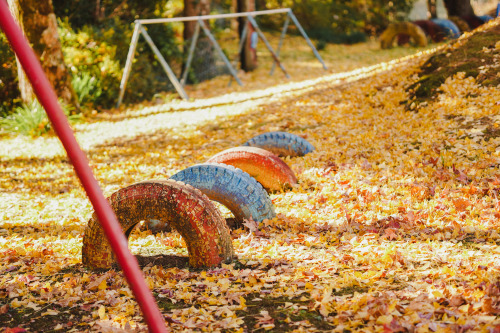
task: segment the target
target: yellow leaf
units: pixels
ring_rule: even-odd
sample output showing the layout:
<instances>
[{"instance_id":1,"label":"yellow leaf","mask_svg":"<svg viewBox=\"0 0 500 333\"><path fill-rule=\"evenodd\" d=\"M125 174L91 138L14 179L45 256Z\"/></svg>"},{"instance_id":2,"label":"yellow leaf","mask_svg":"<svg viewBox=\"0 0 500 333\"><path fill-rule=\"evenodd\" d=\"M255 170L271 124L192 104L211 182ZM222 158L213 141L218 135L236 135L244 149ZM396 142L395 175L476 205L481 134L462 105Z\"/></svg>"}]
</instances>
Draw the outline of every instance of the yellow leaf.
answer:
<instances>
[{"instance_id":1,"label":"yellow leaf","mask_svg":"<svg viewBox=\"0 0 500 333\"><path fill-rule=\"evenodd\" d=\"M393 316L391 315L384 315L379 317L378 316L376 323L380 325L388 324L392 322L393 318Z\"/></svg>"},{"instance_id":2,"label":"yellow leaf","mask_svg":"<svg viewBox=\"0 0 500 333\"><path fill-rule=\"evenodd\" d=\"M240 307L243 309L247 308L246 307L246 301L241 295L240 298Z\"/></svg>"},{"instance_id":3,"label":"yellow leaf","mask_svg":"<svg viewBox=\"0 0 500 333\"><path fill-rule=\"evenodd\" d=\"M256 284L257 284L257 280L254 276L250 275L249 278L249 284L252 286Z\"/></svg>"},{"instance_id":4,"label":"yellow leaf","mask_svg":"<svg viewBox=\"0 0 500 333\"><path fill-rule=\"evenodd\" d=\"M230 283L229 279L225 278L224 278L220 280L219 279L220 289L223 292L227 291L230 285Z\"/></svg>"},{"instance_id":5,"label":"yellow leaf","mask_svg":"<svg viewBox=\"0 0 500 333\"><path fill-rule=\"evenodd\" d=\"M398 303L399 302L395 301L393 302L389 305L387 309L387 313L391 313L395 310L396 306Z\"/></svg>"},{"instance_id":6,"label":"yellow leaf","mask_svg":"<svg viewBox=\"0 0 500 333\"><path fill-rule=\"evenodd\" d=\"M52 310L48 309L50 310L46 310L48 311L42 313L41 315L44 316L49 315L54 316L59 315L59 312Z\"/></svg>"},{"instance_id":7,"label":"yellow leaf","mask_svg":"<svg viewBox=\"0 0 500 333\"><path fill-rule=\"evenodd\" d=\"M460 305L459 309L461 312L466 313L469 311L469 304L466 304L461 306Z\"/></svg>"},{"instance_id":8,"label":"yellow leaf","mask_svg":"<svg viewBox=\"0 0 500 333\"><path fill-rule=\"evenodd\" d=\"M98 311L98 314L101 320L105 318L105 307L102 305L101 305Z\"/></svg>"},{"instance_id":9,"label":"yellow leaf","mask_svg":"<svg viewBox=\"0 0 500 333\"><path fill-rule=\"evenodd\" d=\"M103 279L103 282L102 280L98 287L99 290L105 290L107 288L107 284L106 279Z\"/></svg>"}]
</instances>

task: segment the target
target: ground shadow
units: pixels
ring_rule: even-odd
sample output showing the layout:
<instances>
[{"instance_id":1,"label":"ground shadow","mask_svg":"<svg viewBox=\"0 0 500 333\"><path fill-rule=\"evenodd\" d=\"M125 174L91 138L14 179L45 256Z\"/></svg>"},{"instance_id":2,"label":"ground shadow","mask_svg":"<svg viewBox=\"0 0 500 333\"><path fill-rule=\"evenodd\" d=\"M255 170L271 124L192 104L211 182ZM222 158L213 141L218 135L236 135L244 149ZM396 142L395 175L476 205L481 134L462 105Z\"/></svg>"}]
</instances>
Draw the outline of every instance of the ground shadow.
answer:
<instances>
[{"instance_id":1,"label":"ground shadow","mask_svg":"<svg viewBox=\"0 0 500 333\"><path fill-rule=\"evenodd\" d=\"M164 268L174 268L172 267L181 268L189 268L189 258L184 256L172 255L167 255L159 254L161 255L147 256L137 255L135 256L137 259L140 267L143 268L149 265L156 266L160 266Z\"/></svg>"}]
</instances>

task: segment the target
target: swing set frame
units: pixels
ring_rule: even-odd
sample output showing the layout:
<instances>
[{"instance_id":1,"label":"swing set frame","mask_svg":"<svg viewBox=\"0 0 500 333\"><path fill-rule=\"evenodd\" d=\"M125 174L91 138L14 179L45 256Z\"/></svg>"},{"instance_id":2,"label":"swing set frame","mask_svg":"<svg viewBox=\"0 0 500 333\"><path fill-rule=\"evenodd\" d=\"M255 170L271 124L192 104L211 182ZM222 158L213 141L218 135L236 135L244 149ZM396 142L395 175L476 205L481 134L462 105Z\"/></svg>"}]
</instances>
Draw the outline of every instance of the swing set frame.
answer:
<instances>
[{"instance_id":1,"label":"swing set frame","mask_svg":"<svg viewBox=\"0 0 500 333\"><path fill-rule=\"evenodd\" d=\"M244 83L239 79L235 67L229 60L218 43L216 39L204 21L212 19L234 18L245 17L247 22L252 26L271 54L274 61L269 75L273 75L276 65L280 67L286 78L291 78L279 58L281 48L291 19L312 50L315 56L326 71L326 65L293 12L290 8L256 11L249 12L183 17L173 18L139 19L134 22L135 25L120 85L120 89L117 104L117 108L122 104L127 84L130 74L137 47L139 36L142 35L159 61L168 78L181 98L187 100L189 97L184 89L196 46L200 33L200 28L209 39L215 50L223 60L231 75L241 87ZM186 62L184 68L182 78L179 80L144 27L151 24L161 24L188 21L196 21L195 31L191 41ZM278 46L276 50L274 50L258 25L254 17L261 15L270 15L273 14L287 14L282 30ZM245 23L240 40L238 50L238 55L242 52L247 35L249 25Z\"/></svg>"}]
</instances>

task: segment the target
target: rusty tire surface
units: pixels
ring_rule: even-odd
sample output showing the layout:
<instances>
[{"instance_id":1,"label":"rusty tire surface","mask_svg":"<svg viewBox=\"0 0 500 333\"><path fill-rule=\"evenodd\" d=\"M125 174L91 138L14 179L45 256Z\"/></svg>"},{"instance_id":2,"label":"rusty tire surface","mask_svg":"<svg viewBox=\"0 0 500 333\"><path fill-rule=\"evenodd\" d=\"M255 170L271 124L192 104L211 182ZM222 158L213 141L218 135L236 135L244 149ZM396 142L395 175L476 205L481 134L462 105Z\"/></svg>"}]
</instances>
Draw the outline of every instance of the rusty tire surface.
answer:
<instances>
[{"instance_id":1,"label":"rusty tire surface","mask_svg":"<svg viewBox=\"0 0 500 333\"><path fill-rule=\"evenodd\" d=\"M223 262L229 262L235 257L229 230L219 211L209 199L199 191L189 185L173 180L156 180L137 183L119 190L111 195L108 199L127 238L138 223L143 220L159 229L168 226L178 231L186 242L189 255L189 264L193 267L209 267L216 266ZM83 240L82 255L82 261L84 265L92 269L108 269L116 260L110 245L94 212L85 229Z\"/></svg>"},{"instance_id":2,"label":"rusty tire surface","mask_svg":"<svg viewBox=\"0 0 500 333\"><path fill-rule=\"evenodd\" d=\"M230 165L213 163L205 163L192 166L177 173L169 178L189 184L203 192L209 198L222 204L228 208L239 222L246 220L252 219L257 222L261 222L265 219L271 219L276 216L273 204L269 196L262 186L255 179L245 172Z\"/></svg>"},{"instance_id":3,"label":"rusty tire surface","mask_svg":"<svg viewBox=\"0 0 500 333\"><path fill-rule=\"evenodd\" d=\"M297 135L285 132L275 131L277 132L269 132L258 135L252 138L243 144L243 146L249 146L256 147L267 150L279 156L289 156L293 157L298 156L302 156L315 150L314 146L308 142L308 141Z\"/></svg>"},{"instance_id":4,"label":"rusty tire surface","mask_svg":"<svg viewBox=\"0 0 500 333\"><path fill-rule=\"evenodd\" d=\"M292 186L297 183L297 179L295 175L288 165L276 155L266 150L256 147L237 147L228 149L217 154L210 158L206 163L219 163L231 165L244 171L254 178L268 191L278 191Z\"/></svg>"}]
</instances>

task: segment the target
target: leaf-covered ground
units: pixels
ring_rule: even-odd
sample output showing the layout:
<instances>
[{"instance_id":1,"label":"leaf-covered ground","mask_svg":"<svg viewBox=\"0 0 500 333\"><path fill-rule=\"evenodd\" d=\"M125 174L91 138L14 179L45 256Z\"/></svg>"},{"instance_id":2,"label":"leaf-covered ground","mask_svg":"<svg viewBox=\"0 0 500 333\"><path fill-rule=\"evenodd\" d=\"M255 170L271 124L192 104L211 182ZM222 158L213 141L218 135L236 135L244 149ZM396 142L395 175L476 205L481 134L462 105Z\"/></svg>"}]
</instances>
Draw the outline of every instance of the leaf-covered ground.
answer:
<instances>
[{"instance_id":1,"label":"leaf-covered ground","mask_svg":"<svg viewBox=\"0 0 500 333\"><path fill-rule=\"evenodd\" d=\"M498 86L483 85L459 72L447 78L435 92L436 97L407 110L413 84L420 80L419 70L429 57L428 52L342 74L251 92L192 102L177 102L109 115L106 119L76 126L76 135L87 152L96 175L107 196L123 186L143 180L165 178L188 166L202 162L221 150L239 145L252 136L266 131L281 130L303 135L317 150L303 157L285 159L300 180L293 190L271 195L279 217L263 223L259 235L241 229L231 232L238 261L215 269L196 271L186 268L186 247L175 232L154 236L148 231L135 231L130 238L130 247L138 257L146 278L172 331L239 331L428 332L497 332L500 328L499 242L500 194L500 91ZM18 137L1 139L0 208L0 328L24 328L31 331L145 331L142 316L119 269L96 273L81 266L82 232L93 211L55 137L32 139ZM500 65L500 40L482 49L492 59L479 70L487 74L497 73ZM470 36L435 51L447 54L463 47ZM490 23L485 29L497 28L498 21Z\"/></svg>"}]
</instances>

